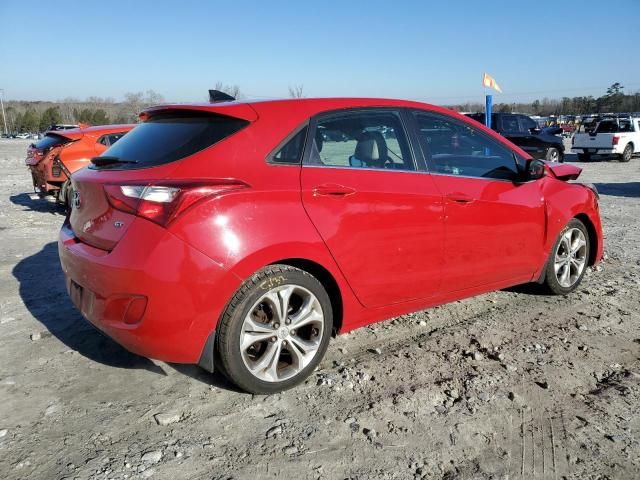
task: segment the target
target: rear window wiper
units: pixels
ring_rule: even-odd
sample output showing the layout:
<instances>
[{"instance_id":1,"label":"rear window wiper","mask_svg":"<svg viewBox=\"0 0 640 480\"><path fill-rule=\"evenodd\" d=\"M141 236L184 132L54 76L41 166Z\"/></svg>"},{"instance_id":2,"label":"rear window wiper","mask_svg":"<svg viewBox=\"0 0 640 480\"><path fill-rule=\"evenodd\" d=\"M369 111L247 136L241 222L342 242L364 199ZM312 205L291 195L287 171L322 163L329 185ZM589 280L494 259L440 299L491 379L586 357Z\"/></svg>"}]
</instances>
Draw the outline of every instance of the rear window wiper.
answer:
<instances>
[{"instance_id":1,"label":"rear window wiper","mask_svg":"<svg viewBox=\"0 0 640 480\"><path fill-rule=\"evenodd\" d=\"M134 164L139 162L135 160L125 160L118 157L112 156L101 156L99 157L95 157L91 159L91 163L97 166L104 166L114 164L123 164L121 163Z\"/></svg>"}]
</instances>

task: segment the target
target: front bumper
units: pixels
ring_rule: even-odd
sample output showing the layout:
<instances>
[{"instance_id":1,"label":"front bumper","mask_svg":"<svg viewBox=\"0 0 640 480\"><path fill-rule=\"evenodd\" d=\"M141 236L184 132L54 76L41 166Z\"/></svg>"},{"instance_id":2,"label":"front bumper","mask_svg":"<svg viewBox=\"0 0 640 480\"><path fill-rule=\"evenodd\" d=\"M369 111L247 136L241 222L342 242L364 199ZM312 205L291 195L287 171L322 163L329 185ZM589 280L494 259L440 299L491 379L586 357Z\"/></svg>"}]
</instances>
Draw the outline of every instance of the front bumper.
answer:
<instances>
[{"instance_id":1,"label":"front bumper","mask_svg":"<svg viewBox=\"0 0 640 480\"><path fill-rule=\"evenodd\" d=\"M139 355L169 362L186 363L198 363L209 335L214 331L217 321L227 302L240 284L239 280L212 260L166 230L143 219L135 219L125 235L111 252L101 250L81 242L66 223L61 229L58 244L59 254L67 289L74 303L91 323L128 350Z\"/></svg>"}]
</instances>

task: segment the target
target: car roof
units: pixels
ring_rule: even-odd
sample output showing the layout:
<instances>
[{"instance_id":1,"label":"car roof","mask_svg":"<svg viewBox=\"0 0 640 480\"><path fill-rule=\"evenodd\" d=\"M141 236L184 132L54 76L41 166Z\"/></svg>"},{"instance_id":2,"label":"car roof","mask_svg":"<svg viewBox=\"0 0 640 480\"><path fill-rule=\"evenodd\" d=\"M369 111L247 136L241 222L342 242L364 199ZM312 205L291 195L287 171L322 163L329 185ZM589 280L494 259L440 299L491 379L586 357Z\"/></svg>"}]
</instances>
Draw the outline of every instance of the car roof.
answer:
<instances>
[{"instance_id":1,"label":"car roof","mask_svg":"<svg viewBox=\"0 0 640 480\"><path fill-rule=\"evenodd\" d=\"M465 123L471 124L476 128L481 128L489 135L513 149L526 158L530 156L518 147L512 144L498 134L475 121L451 109L421 102L407 100L376 98L337 97L328 98L277 99L207 103L169 104L153 106L140 113L140 118L144 120L156 113L169 110L189 110L210 112L242 119L252 122L256 120L261 116L280 115L286 115L288 123L298 124L317 114L338 110L377 107L390 107L426 110L456 118Z\"/></svg>"},{"instance_id":2,"label":"car roof","mask_svg":"<svg viewBox=\"0 0 640 480\"><path fill-rule=\"evenodd\" d=\"M262 113L286 110L292 115L298 115L302 117L309 117L327 111L351 108L382 107L412 108L425 109L451 114L456 112L452 110L421 102L406 100L378 98L335 97L331 98L272 99L266 100L255 100L209 103L164 104L151 107L144 111L142 116L163 110L189 110L208 111L253 121Z\"/></svg>"}]
</instances>

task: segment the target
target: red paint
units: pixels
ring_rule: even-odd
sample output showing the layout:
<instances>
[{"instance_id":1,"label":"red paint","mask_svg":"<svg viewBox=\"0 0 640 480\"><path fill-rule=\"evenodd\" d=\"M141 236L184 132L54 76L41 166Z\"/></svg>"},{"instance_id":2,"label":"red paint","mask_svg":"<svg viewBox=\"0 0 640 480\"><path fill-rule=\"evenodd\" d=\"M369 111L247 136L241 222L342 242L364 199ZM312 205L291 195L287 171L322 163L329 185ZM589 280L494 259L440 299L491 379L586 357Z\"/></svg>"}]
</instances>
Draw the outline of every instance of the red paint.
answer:
<instances>
[{"instance_id":1,"label":"red paint","mask_svg":"<svg viewBox=\"0 0 640 480\"><path fill-rule=\"evenodd\" d=\"M50 133L67 140L67 142L43 152L32 145L27 149L27 157L25 162L30 169L36 186L45 194L55 195L60 189L63 183L69 178L65 170L71 174L88 165L91 158L99 155L106 150L106 146L99 142L102 137L106 135L130 131L135 125L108 125L89 127L85 126L81 128L55 131ZM56 159L61 163L64 168L54 168Z\"/></svg>"},{"instance_id":2,"label":"red paint","mask_svg":"<svg viewBox=\"0 0 640 480\"><path fill-rule=\"evenodd\" d=\"M141 170L81 170L74 175L74 185L85 204L73 213L60 235L59 251L69 290L88 319L131 351L165 361L197 363L207 338L236 289L256 271L268 264L302 259L322 267L335 279L342 300L343 332L377 321L488 291L538 279L558 232L573 218L580 215L591 224L596 236L595 263L602 257L602 234L596 196L589 188L559 180L549 168L544 179L517 185L511 182L409 172L269 164L264 159L295 129L318 113L339 109L379 106L419 109L452 116L481 130L525 159L528 155L497 134L449 110L420 103L391 100L359 99L307 99L186 106L244 118L252 123L228 139L180 161ZM201 198L167 222L153 222L139 213L108 202L105 185L143 184L183 185L196 179L214 184L218 178L244 187ZM72 281L84 288L80 301Z\"/></svg>"}]
</instances>

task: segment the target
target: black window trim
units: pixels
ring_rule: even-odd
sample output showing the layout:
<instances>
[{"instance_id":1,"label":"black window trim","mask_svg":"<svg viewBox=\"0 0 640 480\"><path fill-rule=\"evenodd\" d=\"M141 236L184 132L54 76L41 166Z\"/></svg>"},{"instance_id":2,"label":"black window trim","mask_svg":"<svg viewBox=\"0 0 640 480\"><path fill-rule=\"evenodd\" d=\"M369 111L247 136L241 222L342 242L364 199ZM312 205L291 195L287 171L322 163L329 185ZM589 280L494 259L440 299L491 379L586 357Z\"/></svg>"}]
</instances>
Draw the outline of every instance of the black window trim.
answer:
<instances>
[{"instance_id":1,"label":"black window trim","mask_svg":"<svg viewBox=\"0 0 640 480\"><path fill-rule=\"evenodd\" d=\"M302 130L310 125L310 120L307 119L296 127L266 155L265 160L266 163L271 166L278 166L299 167L303 164L307 147L307 143L309 138L309 133L310 129L308 127L305 137L302 150L302 154L300 157L300 161L296 163L288 163L278 162L274 160L275 155Z\"/></svg>"},{"instance_id":2,"label":"black window trim","mask_svg":"<svg viewBox=\"0 0 640 480\"><path fill-rule=\"evenodd\" d=\"M173 114L177 116L182 115L189 117L189 115L201 115L205 118L207 115L225 117L230 119L244 122L244 125L230 135L226 136L202 149L192 153L190 155L167 162L158 164L139 166L132 168L115 167L109 168L101 168L93 164L89 164L88 169L98 171L123 171L146 170L184 161L213 147L223 142L227 141L253 124L253 121L246 120L242 118L224 114L213 111L192 109L188 108L182 109L173 109L161 110L150 116L138 125L146 123L157 115L169 115ZM128 130L127 133L133 130Z\"/></svg>"},{"instance_id":3,"label":"black window trim","mask_svg":"<svg viewBox=\"0 0 640 480\"><path fill-rule=\"evenodd\" d=\"M458 178L464 178L487 181L492 181L507 182L513 184L529 183L515 180L516 179L501 179L497 178L459 175L437 172L432 164L430 164L425 153L425 147L421 138L416 117L416 114L423 114L432 115L459 125L472 128L481 136L488 140L497 144L503 148L511 152L516 169L521 173L525 170L527 161L509 147L492 138L485 132L477 128L468 122L435 111L412 108L409 113L412 118L412 125L420 147L420 155L429 172L431 175L448 176Z\"/></svg>"},{"instance_id":4,"label":"black window trim","mask_svg":"<svg viewBox=\"0 0 640 480\"><path fill-rule=\"evenodd\" d=\"M319 168L348 169L362 171L395 172L396 173L422 173L418 159L417 150L414 146L412 140L409 126L406 121L406 114L403 113L406 109L402 107L386 106L371 106L369 107L349 107L324 111L312 116L309 123L309 129L307 132L307 139L314 138L317 127L319 121L341 116L345 114L350 114L379 112L384 113L392 112L397 114L406 139L408 150L414 170L386 169L363 167L358 167L334 165L318 165L309 163L312 147L311 142L306 141L305 148L303 157L302 166L306 168Z\"/></svg>"}]
</instances>

